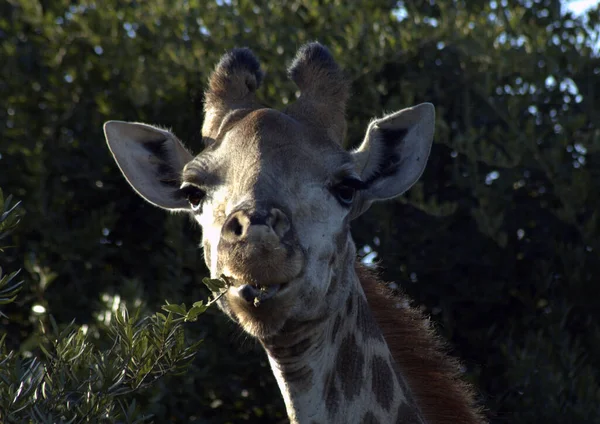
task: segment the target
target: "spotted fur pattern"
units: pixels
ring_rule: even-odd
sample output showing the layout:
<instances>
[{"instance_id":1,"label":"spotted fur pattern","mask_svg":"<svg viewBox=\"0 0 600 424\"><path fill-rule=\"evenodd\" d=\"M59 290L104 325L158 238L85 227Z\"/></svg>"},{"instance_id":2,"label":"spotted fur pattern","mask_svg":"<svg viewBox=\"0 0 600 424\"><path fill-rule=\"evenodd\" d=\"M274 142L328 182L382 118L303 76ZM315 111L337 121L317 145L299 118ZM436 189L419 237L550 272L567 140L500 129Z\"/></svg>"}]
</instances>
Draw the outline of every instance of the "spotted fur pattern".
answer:
<instances>
[{"instance_id":1,"label":"spotted fur pattern","mask_svg":"<svg viewBox=\"0 0 600 424\"><path fill-rule=\"evenodd\" d=\"M336 313L320 320L284 328L280 335L262 341L283 394L290 419L292 423L404 423L424 423L420 409L402 375L397 372L393 357L369 307L358 278L353 271L346 274L348 280L338 283L351 288L346 299Z\"/></svg>"}]
</instances>

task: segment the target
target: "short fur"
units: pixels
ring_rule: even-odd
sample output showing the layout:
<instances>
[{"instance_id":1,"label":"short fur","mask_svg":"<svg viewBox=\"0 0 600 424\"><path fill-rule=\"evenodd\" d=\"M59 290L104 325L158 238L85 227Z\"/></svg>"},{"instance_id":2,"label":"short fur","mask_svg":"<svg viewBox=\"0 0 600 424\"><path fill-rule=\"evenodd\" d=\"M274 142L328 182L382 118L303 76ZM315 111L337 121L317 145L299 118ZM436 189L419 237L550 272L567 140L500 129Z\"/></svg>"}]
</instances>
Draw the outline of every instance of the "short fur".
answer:
<instances>
[{"instance_id":1,"label":"short fur","mask_svg":"<svg viewBox=\"0 0 600 424\"><path fill-rule=\"evenodd\" d=\"M394 358L402 374L406 379L428 423L437 424L473 424L486 422L481 410L476 405L473 391L461 378L459 371L459 362L446 354L447 348L445 344L435 332L428 319L418 310L408 305L408 298L403 294L393 295L389 289L377 279L373 272L358 264L356 270L373 314L382 331ZM399 302L403 307L397 308Z\"/></svg>"},{"instance_id":2,"label":"short fur","mask_svg":"<svg viewBox=\"0 0 600 424\"><path fill-rule=\"evenodd\" d=\"M248 94L255 91L258 87L262 79L262 74L259 61L249 49L245 48L236 48L225 54L217 65L210 79L210 85L209 92L214 95L219 96L224 100L238 101Z\"/></svg>"},{"instance_id":3,"label":"short fur","mask_svg":"<svg viewBox=\"0 0 600 424\"><path fill-rule=\"evenodd\" d=\"M324 102L337 104L343 107L348 97L348 84L345 76L326 47L316 42L302 46L299 50L288 71L290 77L300 89L302 93Z\"/></svg>"},{"instance_id":4,"label":"short fur","mask_svg":"<svg viewBox=\"0 0 600 424\"><path fill-rule=\"evenodd\" d=\"M344 112L349 86L327 49L315 42L301 48L289 72L303 93L284 113L260 107L254 95L262 76L257 58L247 49L235 49L223 58L211 76L206 97L203 137L213 142L195 159L172 134L148 125L113 121L104 124L108 144L125 176L137 192L153 204L173 211L188 210L202 227L204 254L213 279L225 274L235 282L219 300L219 307L264 345L293 423L321 422L352 423L423 423L421 408L432 424L483 422L473 404L473 396L459 378L457 362L447 359L442 345L423 316L412 308L397 309L371 276L358 270L374 312L370 311L354 271L356 249L349 232L349 221L355 214L337 192L346 180L359 177L366 182L355 202L362 214L373 201L396 197L415 183L423 170L433 138L435 115L432 104L423 104L398 111L372 123L359 150L347 153L341 146L346 126ZM182 173L185 193L204 198L197 209L186 202L186 195L173 199L173 192L181 191L163 181L172 171ZM277 299L259 302L260 307L249 301L257 289L246 283L253 282L275 289Z\"/></svg>"},{"instance_id":5,"label":"short fur","mask_svg":"<svg viewBox=\"0 0 600 424\"><path fill-rule=\"evenodd\" d=\"M254 108L258 106L254 93L260 85L263 75L259 61L249 48L235 48L223 56L209 79L209 87L205 94L205 119L202 131L203 136L216 140L223 119L227 114L237 109Z\"/></svg>"},{"instance_id":6,"label":"short fur","mask_svg":"<svg viewBox=\"0 0 600 424\"><path fill-rule=\"evenodd\" d=\"M316 41L305 45L300 48L288 71L290 77L300 89L301 95L297 102L291 105L286 112L293 116L314 126L325 129L329 138L340 144L344 141L346 131L345 114L345 108L349 93L349 83L344 73L337 64L328 49Z\"/></svg>"}]
</instances>

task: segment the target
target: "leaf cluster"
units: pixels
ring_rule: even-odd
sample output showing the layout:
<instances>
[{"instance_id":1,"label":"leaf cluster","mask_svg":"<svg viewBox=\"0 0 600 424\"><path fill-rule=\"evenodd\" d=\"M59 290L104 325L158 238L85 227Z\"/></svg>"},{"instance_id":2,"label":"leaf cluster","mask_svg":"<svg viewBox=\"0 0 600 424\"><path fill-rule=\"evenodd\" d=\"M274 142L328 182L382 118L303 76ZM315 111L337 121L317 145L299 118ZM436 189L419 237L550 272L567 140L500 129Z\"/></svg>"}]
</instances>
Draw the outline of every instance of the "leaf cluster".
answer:
<instances>
[{"instance_id":1,"label":"leaf cluster","mask_svg":"<svg viewBox=\"0 0 600 424\"><path fill-rule=\"evenodd\" d=\"M139 308L132 317L122 304L108 330L111 347L105 350L99 349L90 338L87 325L78 326L73 322L61 329L54 319L50 316L50 330L42 329L45 341L39 345L40 355L23 355L6 349L4 333L0 338L0 421L7 423L63 423L112 422L117 419L127 423L140 423L151 417L140 411L131 395L155 384L157 380L166 375L182 373L187 369L202 341L190 344L186 343L181 319L175 318L171 311L166 315L159 313L141 318ZM10 206L11 196L5 200L0 189L0 240L18 226L17 204ZM3 276L0 268L0 306L14 302L23 282L13 282L18 271ZM193 314L194 319L206 310L207 306L201 307L203 302L197 302L188 314Z\"/></svg>"},{"instance_id":2,"label":"leaf cluster","mask_svg":"<svg viewBox=\"0 0 600 424\"><path fill-rule=\"evenodd\" d=\"M163 376L185 372L202 342L186 343L181 320L176 319L171 312L166 315L158 313L148 317L140 317L139 313L130 316L126 308L121 308L115 316L108 338L113 345L104 351L96 347L86 326L78 326L72 323L61 329L53 319L50 331L45 332L45 342L39 346L43 355L22 358L17 352L10 352L0 343L0 419L7 423L61 423L112 422L116 420L129 423L143 422L150 417L137 406L132 394L140 392L156 383Z\"/></svg>"},{"instance_id":3,"label":"leaf cluster","mask_svg":"<svg viewBox=\"0 0 600 424\"><path fill-rule=\"evenodd\" d=\"M5 200L2 189L0 187L0 242L11 234L18 225L20 218L20 202L12 203L12 196L9 195ZM19 269L8 274L3 274L2 267L0 267L0 306L14 302L18 293L21 289L23 281L14 281L19 273ZM0 244L0 254L7 247ZM0 317L6 317L0 309Z\"/></svg>"}]
</instances>

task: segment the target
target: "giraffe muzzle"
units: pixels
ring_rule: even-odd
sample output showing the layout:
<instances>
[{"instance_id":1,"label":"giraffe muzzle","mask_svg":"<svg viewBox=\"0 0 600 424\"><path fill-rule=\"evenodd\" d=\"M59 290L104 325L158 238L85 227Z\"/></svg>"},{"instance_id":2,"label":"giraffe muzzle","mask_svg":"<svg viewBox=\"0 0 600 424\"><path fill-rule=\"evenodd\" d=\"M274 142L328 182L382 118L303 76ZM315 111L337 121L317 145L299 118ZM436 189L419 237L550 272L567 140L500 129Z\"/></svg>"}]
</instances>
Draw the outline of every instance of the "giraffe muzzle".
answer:
<instances>
[{"instance_id":1,"label":"giraffe muzzle","mask_svg":"<svg viewBox=\"0 0 600 424\"><path fill-rule=\"evenodd\" d=\"M260 299L265 300L276 294L282 284L288 283L295 278L302 272L304 265L304 255L288 217L280 208L239 209L231 213L223 226L218 249L220 267L224 274L233 278L239 288L239 295L244 299Z\"/></svg>"}]
</instances>

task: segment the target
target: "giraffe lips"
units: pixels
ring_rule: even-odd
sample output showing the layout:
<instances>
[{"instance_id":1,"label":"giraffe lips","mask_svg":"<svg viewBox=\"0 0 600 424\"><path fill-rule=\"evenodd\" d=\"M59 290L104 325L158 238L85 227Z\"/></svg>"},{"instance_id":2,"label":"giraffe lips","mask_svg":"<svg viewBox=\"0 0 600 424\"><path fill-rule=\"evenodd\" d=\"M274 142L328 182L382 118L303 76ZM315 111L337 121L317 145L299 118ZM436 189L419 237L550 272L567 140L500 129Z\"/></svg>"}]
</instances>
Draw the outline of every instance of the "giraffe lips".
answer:
<instances>
[{"instance_id":1,"label":"giraffe lips","mask_svg":"<svg viewBox=\"0 0 600 424\"><path fill-rule=\"evenodd\" d=\"M247 302L253 304L256 308L263 302L271 298L281 290L283 284L276 284L264 286L260 285L244 284L236 288L238 296L239 296Z\"/></svg>"}]
</instances>

